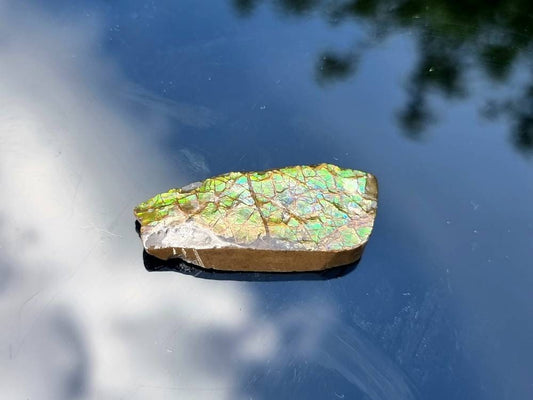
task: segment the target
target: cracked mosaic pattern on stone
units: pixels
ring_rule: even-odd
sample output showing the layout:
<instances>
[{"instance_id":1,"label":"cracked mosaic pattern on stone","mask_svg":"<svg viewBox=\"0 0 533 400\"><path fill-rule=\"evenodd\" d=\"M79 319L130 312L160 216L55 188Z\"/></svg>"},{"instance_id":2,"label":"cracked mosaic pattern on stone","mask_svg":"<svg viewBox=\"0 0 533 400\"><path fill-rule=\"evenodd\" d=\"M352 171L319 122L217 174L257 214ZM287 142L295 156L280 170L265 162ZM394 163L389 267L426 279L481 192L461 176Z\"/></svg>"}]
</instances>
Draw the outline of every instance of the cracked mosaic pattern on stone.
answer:
<instances>
[{"instance_id":1,"label":"cracked mosaic pattern on stone","mask_svg":"<svg viewBox=\"0 0 533 400\"><path fill-rule=\"evenodd\" d=\"M372 174L350 169L344 169L328 163L314 166L299 166L256 172L231 172L180 188L159 194L136 207L134 213L141 225L141 236L146 249L167 247L200 249L229 247L278 250L334 251L357 247L365 244L372 230L377 206L377 182Z\"/></svg>"}]
</instances>

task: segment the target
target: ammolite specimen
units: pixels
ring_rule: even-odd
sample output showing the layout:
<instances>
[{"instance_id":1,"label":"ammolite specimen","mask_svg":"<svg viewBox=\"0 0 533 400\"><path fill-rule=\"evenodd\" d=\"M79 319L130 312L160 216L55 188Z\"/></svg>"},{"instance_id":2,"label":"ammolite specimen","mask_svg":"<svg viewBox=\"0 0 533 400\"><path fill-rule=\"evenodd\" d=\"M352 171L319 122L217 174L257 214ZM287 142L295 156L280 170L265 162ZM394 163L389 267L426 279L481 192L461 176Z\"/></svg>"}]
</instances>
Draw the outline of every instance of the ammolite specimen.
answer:
<instances>
[{"instance_id":1,"label":"ammolite specimen","mask_svg":"<svg viewBox=\"0 0 533 400\"><path fill-rule=\"evenodd\" d=\"M328 163L314 166L299 166L256 172L230 172L157 195L136 207L134 213L141 225L141 238L147 252L161 259L177 257L205 268L236 271L277 271L282 272L319 270L351 263L359 259L372 230L377 208L377 181L373 175L360 171L341 168Z\"/></svg>"}]
</instances>

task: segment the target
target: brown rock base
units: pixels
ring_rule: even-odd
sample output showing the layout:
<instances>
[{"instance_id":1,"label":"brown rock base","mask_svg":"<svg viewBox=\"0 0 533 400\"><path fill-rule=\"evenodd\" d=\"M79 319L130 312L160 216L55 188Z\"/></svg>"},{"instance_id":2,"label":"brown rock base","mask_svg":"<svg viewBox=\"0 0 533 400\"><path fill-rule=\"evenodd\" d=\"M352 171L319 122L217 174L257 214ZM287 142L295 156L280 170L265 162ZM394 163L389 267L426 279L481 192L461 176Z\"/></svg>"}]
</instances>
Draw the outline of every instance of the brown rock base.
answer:
<instances>
[{"instance_id":1,"label":"brown rock base","mask_svg":"<svg viewBox=\"0 0 533 400\"><path fill-rule=\"evenodd\" d=\"M160 259L165 260L172 258L178 258L207 269L215 269L225 271L262 272L295 272L318 271L353 263L360 259L365 245L347 250L335 251L321 251L269 250L233 248L194 249L188 248L150 248L146 249L148 253Z\"/></svg>"}]
</instances>

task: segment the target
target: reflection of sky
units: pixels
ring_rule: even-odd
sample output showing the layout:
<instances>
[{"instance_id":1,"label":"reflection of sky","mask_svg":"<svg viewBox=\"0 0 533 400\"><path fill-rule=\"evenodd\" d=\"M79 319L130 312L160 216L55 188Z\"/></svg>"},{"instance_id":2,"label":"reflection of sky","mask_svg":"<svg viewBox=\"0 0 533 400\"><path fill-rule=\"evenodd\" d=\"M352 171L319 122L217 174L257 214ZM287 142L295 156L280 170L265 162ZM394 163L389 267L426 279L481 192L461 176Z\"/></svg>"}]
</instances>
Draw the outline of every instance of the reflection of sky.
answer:
<instances>
[{"instance_id":1,"label":"reflection of sky","mask_svg":"<svg viewBox=\"0 0 533 400\"><path fill-rule=\"evenodd\" d=\"M276 19L268 9L260 9L253 19L235 20L226 1L205 10L191 2L68 3L46 10L0 8L0 180L4 194L0 215L1 261L0 304L2 360L0 364L0 386L9 398L249 398L402 398L486 398L521 398L531 392L526 367L531 359L531 273L526 269L533 229L529 203L533 193L530 164L511 152L501 126L480 123L477 112L481 101L475 97L467 103L436 104L442 120L425 143L412 143L399 136L393 114L403 100L402 81L410 65L413 47L408 36L393 38L369 52L359 65L357 74L343 85L321 88L312 81L317 54L332 43L342 47L349 28L331 29L318 20L299 21ZM380 178L380 209L375 234L358 269L342 279L325 282L236 283L200 280L175 274L145 272L142 265L139 241L133 229L131 207L153 193L219 172L325 160L372 171Z\"/></svg>"},{"instance_id":2,"label":"reflection of sky","mask_svg":"<svg viewBox=\"0 0 533 400\"><path fill-rule=\"evenodd\" d=\"M236 363L242 357L263 357L262 349L269 350L268 326L258 335L252 322L253 298L239 285L208 283L198 280L146 273L142 267L140 252L131 214L132 204L165 184L165 161L146 140L136 140L131 133L164 131L166 123L156 113L143 120L130 112L114 94L128 85L109 62L95 54L97 42L92 27L70 27L67 34L40 14L22 17L4 11L2 18L2 36L6 38L1 49L1 172L3 192L11 196L2 198L2 269L9 280L2 288L2 357L0 379L3 395L7 398L138 398L164 398L175 390L194 395L206 390L209 395L201 398L233 398ZM237 344L229 339L234 335L250 346L225 360ZM227 341L226 353L206 351L212 341ZM138 162L144 158L158 160L149 167ZM189 179L173 171L171 179ZM22 24L25 34L15 36Z\"/></svg>"}]
</instances>

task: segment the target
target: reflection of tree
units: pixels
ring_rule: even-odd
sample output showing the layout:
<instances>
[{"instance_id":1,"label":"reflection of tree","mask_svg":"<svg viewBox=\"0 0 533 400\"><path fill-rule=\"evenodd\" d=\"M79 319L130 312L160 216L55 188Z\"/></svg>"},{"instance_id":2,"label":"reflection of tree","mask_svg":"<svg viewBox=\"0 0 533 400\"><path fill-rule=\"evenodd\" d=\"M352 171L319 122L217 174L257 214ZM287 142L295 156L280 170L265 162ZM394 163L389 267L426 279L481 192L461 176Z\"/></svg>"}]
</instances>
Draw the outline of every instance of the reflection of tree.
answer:
<instances>
[{"instance_id":1,"label":"reflection of tree","mask_svg":"<svg viewBox=\"0 0 533 400\"><path fill-rule=\"evenodd\" d=\"M329 52L323 54L317 69L317 73L319 81L324 82L340 79L347 77L353 73L355 68L356 57L350 54L342 56Z\"/></svg>"},{"instance_id":2,"label":"reflection of tree","mask_svg":"<svg viewBox=\"0 0 533 400\"><path fill-rule=\"evenodd\" d=\"M467 94L465 76L468 69L478 66L494 81L505 82L515 63L532 51L533 37L533 3L529 0L469 0L463 1L433 0L271 0L284 12L296 15L307 14L312 11L319 12L332 23L336 24L351 20L362 21L370 25L373 36L384 37L393 32L404 29L414 32L419 52L419 60L411 75L408 86L409 99L404 109L399 112L399 121L408 133L417 137L433 119L432 113L427 103L429 93L436 91L447 97L460 97ZM496 105L500 114L505 114L512 122L513 142L521 151L533 151L533 85L528 87L517 99ZM342 79L354 73L357 61L365 47L358 47L347 53L329 51L320 57L317 67L317 77L320 82L328 82ZM257 4L264 0L233 0L237 8L244 14L250 14Z\"/></svg>"}]
</instances>

